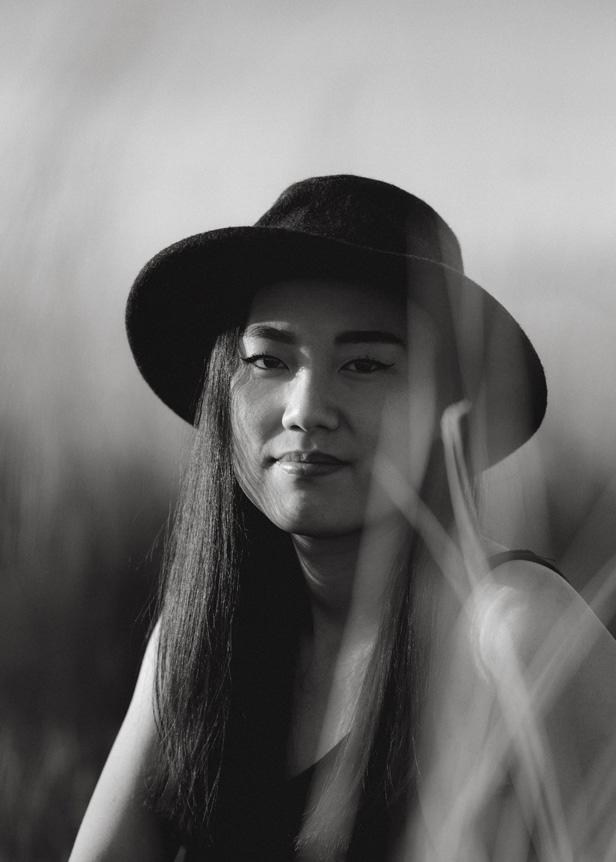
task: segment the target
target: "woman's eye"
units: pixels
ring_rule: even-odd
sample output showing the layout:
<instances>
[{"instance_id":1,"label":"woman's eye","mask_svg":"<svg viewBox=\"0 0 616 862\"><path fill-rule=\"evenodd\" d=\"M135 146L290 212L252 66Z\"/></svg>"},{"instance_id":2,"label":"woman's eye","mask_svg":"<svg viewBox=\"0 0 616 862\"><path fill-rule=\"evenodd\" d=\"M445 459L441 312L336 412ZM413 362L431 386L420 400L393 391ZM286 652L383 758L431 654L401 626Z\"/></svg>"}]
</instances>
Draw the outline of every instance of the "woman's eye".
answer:
<instances>
[{"instance_id":1,"label":"woman's eye","mask_svg":"<svg viewBox=\"0 0 616 862\"><path fill-rule=\"evenodd\" d=\"M256 354L246 357L241 357L243 363L245 363L262 370L278 370L286 367L282 361L276 357L266 354Z\"/></svg>"},{"instance_id":2,"label":"woman's eye","mask_svg":"<svg viewBox=\"0 0 616 862\"><path fill-rule=\"evenodd\" d=\"M344 369L360 374L369 374L383 370L392 367L393 363L386 363L367 357L352 360L344 365Z\"/></svg>"}]
</instances>

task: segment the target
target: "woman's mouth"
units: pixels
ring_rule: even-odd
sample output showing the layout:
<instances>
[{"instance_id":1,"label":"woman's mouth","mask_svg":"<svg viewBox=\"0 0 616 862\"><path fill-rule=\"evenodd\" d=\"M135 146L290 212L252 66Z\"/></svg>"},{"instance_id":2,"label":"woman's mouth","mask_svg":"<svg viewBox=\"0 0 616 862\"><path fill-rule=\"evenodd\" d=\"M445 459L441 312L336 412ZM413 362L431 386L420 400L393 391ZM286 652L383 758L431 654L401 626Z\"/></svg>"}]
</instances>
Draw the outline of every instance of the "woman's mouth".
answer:
<instances>
[{"instance_id":1,"label":"woman's mouth","mask_svg":"<svg viewBox=\"0 0 616 862\"><path fill-rule=\"evenodd\" d=\"M327 453L316 451L309 452L298 450L287 452L275 459L277 465L288 475L301 478L309 478L328 475L348 466L349 462L340 459Z\"/></svg>"}]
</instances>

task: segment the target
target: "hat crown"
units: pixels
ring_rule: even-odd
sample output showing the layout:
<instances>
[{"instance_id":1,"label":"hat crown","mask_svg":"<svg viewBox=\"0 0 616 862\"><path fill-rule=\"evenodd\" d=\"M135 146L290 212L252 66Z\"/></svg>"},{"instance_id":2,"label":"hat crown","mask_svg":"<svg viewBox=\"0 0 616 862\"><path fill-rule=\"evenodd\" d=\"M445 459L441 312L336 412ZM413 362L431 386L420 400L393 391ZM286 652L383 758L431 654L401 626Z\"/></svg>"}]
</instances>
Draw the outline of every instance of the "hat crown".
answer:
<instances>
[{"instance_id":1,"label":"hat crown","mask_svg":"<svg viewBox=\"0 0 616 862\"><path fill-rule=\"evenodd\" d=\"M425 202L398 187L381 181L350 175L338 175L311 178L294 184L287 188L268 211L256 222L256 226L284 229L321 236L382 251L423 258L447 265L462 273L463 265L459 243L454 233L440 216Z\"/></svg>"}]
</instances>

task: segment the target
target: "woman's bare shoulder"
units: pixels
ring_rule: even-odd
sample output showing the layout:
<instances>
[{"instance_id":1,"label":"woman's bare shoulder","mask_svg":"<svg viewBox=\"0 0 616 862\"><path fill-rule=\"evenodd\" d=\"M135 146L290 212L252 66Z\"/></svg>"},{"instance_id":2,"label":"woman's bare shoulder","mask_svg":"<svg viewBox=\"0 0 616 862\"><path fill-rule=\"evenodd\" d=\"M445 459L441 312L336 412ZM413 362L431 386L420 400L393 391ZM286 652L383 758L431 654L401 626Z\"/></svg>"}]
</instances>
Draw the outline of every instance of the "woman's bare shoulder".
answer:
<instances>
[{"instance_id":1,"label":"woman's bare shoulder","mask_svg":"<svg viewBox=\"0 0 616 862\"><path fill-rule=\"evenodd\" d=\"M525 559L511 559L489 572L478 585L471 599L472 638L482 658L488 665L511 655L511 651L526 664L533 659L539 649L552 643L554 647L567 640L590 641L607 633L597 618L576 590L557 572L539 562Z\"/></svg>"},{"instance_id":2,"label":"woman's bare shoulder","mask_svg":"<svg viewBox=\"0 0 616 862\"><path fill-rule=\"evenodd\" d=\"M544 744L542 763L548 763L558 790L573 851L571 858L594 860L613 858L615 835L613 814L616 803L616 746L614 731L616 724L616 642L583 598L558 573L539 563L519 559L508 561L487 574L471 597L469 615L472 650L483 680L495 694L500 710L517 721L526 715L530 722L523 727L537 727Z\"/></svg>"}]
</instances>

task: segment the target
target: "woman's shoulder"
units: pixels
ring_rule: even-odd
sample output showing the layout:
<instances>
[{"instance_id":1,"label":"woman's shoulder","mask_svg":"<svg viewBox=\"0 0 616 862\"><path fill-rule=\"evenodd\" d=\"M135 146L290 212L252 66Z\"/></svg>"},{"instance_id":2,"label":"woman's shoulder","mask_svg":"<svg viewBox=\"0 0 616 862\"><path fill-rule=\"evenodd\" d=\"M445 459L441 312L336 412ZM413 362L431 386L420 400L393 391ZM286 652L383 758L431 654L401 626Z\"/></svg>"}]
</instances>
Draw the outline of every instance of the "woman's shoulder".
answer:
<instances>
[{"instance_id":1,"label":"woman's shoulder","mask_svg":"<svg viewBox=\"0 0 616 862\"><path fill-rule=\"evenodd\" d=\"M543 780L558 788L558 805L566 814L561 823L561 837L573 847L569 858L594 860L614 858L614 807L616 803L616 782L609 778L616 773L616 750L613 743L616 724L616 642L587 603L559 573L532 556L510 554L503 563L487 571L472 593L461 619L462 633L469 635L474 674L460 675L463 692L456 704L470 703L469 709L481 711L487 703L495 732L515 730L515 740L509 749L518 780L517 787L540 787ZM465 725L478 727L482 746L482 715L472 710Z\"/></svg>"},{"instance_id":2,"label":"woman's shoulder","mask_svg":"<svg viewBox=\"0 0 616 862\"><path fill-rule=\"evenodd\" d=\"M501 549L487 557L489 566L491 560L496 563L479 582L471 597L469 610L470 630L474 648L482 663L492 666L511 659L512 655L527 665L542 647L560 644L572 638L592 637L599 622L580 595L550 563L529 552L512 552Z\"/></svg>"}]
</instances>

